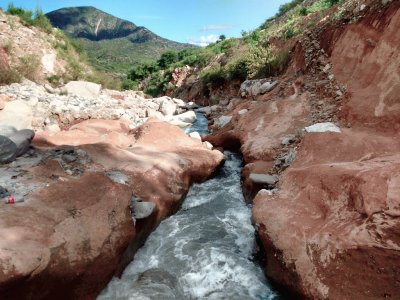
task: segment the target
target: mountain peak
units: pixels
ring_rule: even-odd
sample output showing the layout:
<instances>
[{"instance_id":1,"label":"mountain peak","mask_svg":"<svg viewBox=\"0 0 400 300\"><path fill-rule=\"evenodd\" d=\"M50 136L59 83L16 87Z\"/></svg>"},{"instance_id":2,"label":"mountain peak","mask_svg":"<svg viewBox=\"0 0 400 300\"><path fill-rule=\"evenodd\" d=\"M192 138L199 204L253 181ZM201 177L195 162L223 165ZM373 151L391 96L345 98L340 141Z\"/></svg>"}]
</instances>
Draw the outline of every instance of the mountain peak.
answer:
<instances>
[{"instance_id":1,"label":"mountain peak","mask_svg":"<svg viewBox=\"0 0 400 300\"><path fill-rule=\"evenodd\" d=\"M125 37L135 32L139 28L132 22L118 18L96 8L92 6L83 6L79 7L74 7L62 8L51 12L46 15L54 26L64 31L71 36L78 38L84 38L95 41Z\"/></svg>"}]
</instances>

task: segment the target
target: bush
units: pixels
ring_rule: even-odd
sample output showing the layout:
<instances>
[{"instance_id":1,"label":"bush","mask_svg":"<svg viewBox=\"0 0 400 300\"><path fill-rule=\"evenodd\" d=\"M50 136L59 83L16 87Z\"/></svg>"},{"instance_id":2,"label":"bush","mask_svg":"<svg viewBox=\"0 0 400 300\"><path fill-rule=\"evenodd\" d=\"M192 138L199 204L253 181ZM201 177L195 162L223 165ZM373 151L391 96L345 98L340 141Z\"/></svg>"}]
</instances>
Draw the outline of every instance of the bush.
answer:
<instances>
[{"instance_id":1,"label":"bush","mask_svg":"<svg viewBox=\"0 0 400 300\"><path fill-rule=\"evenodd\" d=\"M172 64L177 62L179 59L178 53L174 51L166 51L168 52L163 53L160 58L157 62L158 66L162 69L165 69L172 65Z\"/></svg>"},{"instance_id":2,"label":"bush","mask_svg":"<svg viewBox=\"0 0 400 300\"><path fill-rule=\"evenodd\" d=\"M211 84L217 86L224 84L226 81L226 74L221 66L217 65L210 68L209 69L202 72L201 77L204 83L207 84Z\"/></svg>"},{"instance_id":3,"label":"bush","mask_svg":"<svg viewBox=\"0 0 400 300\"><path fill-rule=\"evenodd\" d=\"M153 62L149 62L145 63L140 63L134 66L127 76L128 79L132 81L139 81L143 80L149 76L151 74L159 71L159 68L157 63Z\"/></svg>"},{"instance_id":4,"label":"bush","mask_svg":"<svg viewBox=\"0 0 400 300\"><path fill-rule=\"evenodd\" d=\"M133 81L129 79L124 79L126 80L123 80L121 87L124 90L138 90L138 83L135 81Z\"/></svg>"},{"instance_id":5,"label":"bush","mask_svg":"<svg viewBox=\"0 0 400 300\"><path fill-rule=\"evenodd\" d=\"M145 94L146 93L154 97L159 96L161 93L166 91L168 86L168 83L171 81L172 77L171 73L167 72L160 71L158 72L153 74L149 81L145 90Z\"/></svg>"},{"instance_id":6,"label":"bush","mask_svg":"<svg viewBox=\"0 0 400 300\"><path fill-rule=\"evenodd\" d=\"M26 25L39 27L43 29L48 33L52 32L53 28L50 22L40 8L37 8L33 14L33 12L29 10L25 10L19 7L14 6L11 2L8 6L8 7L6 12L11 15L15 15L20 17L20 18Z\"/></svg>"},{"instance_id":7,"label":"bush","mask_svg":"<svg viewBox=\"0 0 400 300\"><path fill-rule=\"evenodd\" d=\"M37 78L40 65L40 60L38 56L34 55L26 55L24 56L19 58L19 64L17 68L18 72L21 76L26 78L32 81L36 81Z\"/></svg>"},{"instance_id":8,"label":"bush","mask_svg":"<svg viewBox=\"0 0 400 300\"><path fill-rule=\"evenodd\" d=\"M7 85L13 83L19 82L21 81L21 77L17 71L17 70L11 68L7 66L0 64L0 85Z\"/></svg>"}]
</instances>

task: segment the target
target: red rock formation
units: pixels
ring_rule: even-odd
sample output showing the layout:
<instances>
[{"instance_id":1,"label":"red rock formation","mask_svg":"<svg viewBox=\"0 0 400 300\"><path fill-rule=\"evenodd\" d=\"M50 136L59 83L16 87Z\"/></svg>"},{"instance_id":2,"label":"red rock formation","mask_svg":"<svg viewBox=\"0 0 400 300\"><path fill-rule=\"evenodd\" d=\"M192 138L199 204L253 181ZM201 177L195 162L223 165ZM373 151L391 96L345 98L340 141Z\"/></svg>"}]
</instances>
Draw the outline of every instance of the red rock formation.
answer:
<instances>
[{"instance_id":1,"label":"red rock formation","mask_svg":"<svg viewBox=\"0 0 400 300\"><path fill-rule=\"evenodd\" d=\"M163 219L177 210L191 182L204 180L214 172L224 157L219 151L210 151L199 142L187 137L179 128L162 122L150 121L131 133L124 122L91 120L74 126L68 131L51 136L42 134L37 136L35 142L41 145L73 145L78 147L43 148L38 152L43 160L39 165L18 176L15 183L36 187L36 191L26 196L24 204L4 205L0 212L0 266L0 294L2 299L94 299L114 274L118 274L132 258L134 253L150 233ZM151 217L133 222L129 207L132 195L156 203L156 208ZM128 185L115 183L104 174L110 170L123 172L129 179Z\"/></svg>"},{"instance_id":2,"label":"red rock formation","mask_svg":"<svg viewBox=\"0 0 400 300\"><path fill-rule=\"evenodd\" d=\"M295 163L281 177L279 192L273 195L261 191L254 201L253 213L254 221L259 227L259 232L267 257L266 272L275 281L297 293L313 299L363 299L396 298L400 295L400 222L400 137L398 133L400 108L398 95L400 91L399 73L400 59L398 52L400 38L397 32L400 25L400 6L397 2L380 12L373 12L361 21L333 34L337 39L332 49L333 72L339 82L347 85L348 99L342 107L342 124L349 124L350 129L344 129L342 133L311 133L306 135L299 148Z\"/></svg>"}]
</instances>

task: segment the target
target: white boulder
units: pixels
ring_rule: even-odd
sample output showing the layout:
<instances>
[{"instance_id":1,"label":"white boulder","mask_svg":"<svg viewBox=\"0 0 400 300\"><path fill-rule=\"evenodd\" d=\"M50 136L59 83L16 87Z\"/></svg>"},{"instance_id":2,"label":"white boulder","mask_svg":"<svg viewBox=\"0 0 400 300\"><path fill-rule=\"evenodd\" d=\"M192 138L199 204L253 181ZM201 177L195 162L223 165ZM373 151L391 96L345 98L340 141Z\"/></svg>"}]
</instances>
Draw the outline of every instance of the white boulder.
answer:
<instances>
[{"instance_id":1,"label":"white boulder","mask_svg":"<svg viewBox=\"0 0 400 300\"><path fill-rule=\"evenodd\" d=\"M101 85L95 83L83 81L72 81L68 83L67 83L64 88L69 95L74 95L82 97L92 98L96 98L100 96L101 89Z\"/></svg>"},{"instance_id":2,"label":"white boulder","mask_svg":"<svg viewBox=\"0 0 400 300\"><path fill-rule=\"evenodd\" d=\"M327 122L323 123L317 123L313 125L306 127L305 126L305 131L310 133L323 132L334 132L341 133L341 131L339 127L334 124L330 122Z\"/></svg>"}]
</instances>

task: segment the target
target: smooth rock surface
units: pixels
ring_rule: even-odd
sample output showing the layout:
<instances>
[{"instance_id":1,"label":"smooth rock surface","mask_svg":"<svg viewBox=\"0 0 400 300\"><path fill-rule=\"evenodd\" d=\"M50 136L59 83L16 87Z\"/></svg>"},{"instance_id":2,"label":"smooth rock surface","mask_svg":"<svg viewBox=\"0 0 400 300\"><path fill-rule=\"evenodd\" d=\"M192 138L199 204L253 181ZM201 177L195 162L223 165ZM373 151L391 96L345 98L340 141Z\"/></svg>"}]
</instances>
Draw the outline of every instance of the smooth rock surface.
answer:
<instances>
[{"instance_id":1,"label":"smooth rock surface","mask_svg":"<svg viewBox=\"0 0 400 300\"><path fill-rule=\"evenodd\" d=\"M7 137L3 136L0 135L0 164L3 164L11 162L16 159L17 153L17 146L12 140Z\"/></svg>"},{"instance_id":2,"label":"smooth rock surface","mask_svg":"<svg viewBox=\"0 0 400 300\"><path fill-rule=\"evenodd\" d=\"M319 123L311 125L312 126L305 127L305 131L311 133L320 132L334 132L341 133L341 131L339 127L334 124L329 122L324 122L326 123Z\"/></svg>"},{"instance_id":3,"label":"smooth rock surface","mask_svg":"<svg viewBox=\"0 0 400 300\"><path fill-rule=\"evenodd\" d=\"M101 85L90 82L82 81L71 81L64 86L66 87L64 87L69 95L74 95L83 97L96 98L100 96L101 86Z\"/></svg>"}]
</instances>

